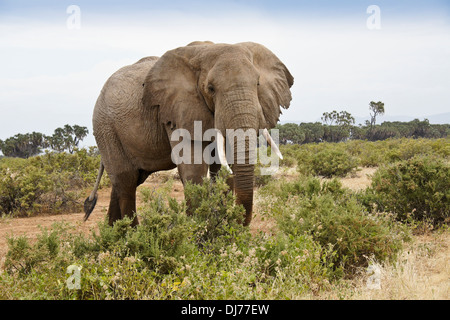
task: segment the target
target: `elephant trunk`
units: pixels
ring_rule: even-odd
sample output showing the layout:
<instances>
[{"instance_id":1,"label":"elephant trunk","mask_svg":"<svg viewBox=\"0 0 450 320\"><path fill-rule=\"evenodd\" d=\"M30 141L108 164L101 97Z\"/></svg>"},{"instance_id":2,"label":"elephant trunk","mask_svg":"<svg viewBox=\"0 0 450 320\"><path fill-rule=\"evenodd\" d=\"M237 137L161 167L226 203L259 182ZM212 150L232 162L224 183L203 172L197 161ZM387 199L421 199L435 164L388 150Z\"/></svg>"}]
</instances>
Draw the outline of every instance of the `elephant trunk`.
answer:
<instances>
[{"instance_id":1,"label":"elephant trunk","mask_svg":"<svg viewBox=\"0 0 450 320\"><path fill-rule=\"evenodd\" d=\"M254 175L254 168L256 160L257 131L259 127L258 102L255 96L248 94L242 93L232 95L233 99L228 99L225 104L225 109L228 114L229 123L224 124L227 129L233 129L226 132L227 146L228 153L227 157L232 166L234 177L233 185L236 198L238 204L242 204L245 210L244 225L249 225L252 217Z\"/></svg>"},{"instance_id":2,"label":"elephant trunk","mask_svg":"<svg viewBox=\"0 0 450 320\"><path fill-rule=\"evenodd\" d=\"M233 166L234 174L234 188L236 196L236 200L238 204L242 204L245 210L244 222L243 223L245 227L250 224L252 218L253 196L254 169L254 165L248 165L236 164Z\"/></svg>"}]
</instances>

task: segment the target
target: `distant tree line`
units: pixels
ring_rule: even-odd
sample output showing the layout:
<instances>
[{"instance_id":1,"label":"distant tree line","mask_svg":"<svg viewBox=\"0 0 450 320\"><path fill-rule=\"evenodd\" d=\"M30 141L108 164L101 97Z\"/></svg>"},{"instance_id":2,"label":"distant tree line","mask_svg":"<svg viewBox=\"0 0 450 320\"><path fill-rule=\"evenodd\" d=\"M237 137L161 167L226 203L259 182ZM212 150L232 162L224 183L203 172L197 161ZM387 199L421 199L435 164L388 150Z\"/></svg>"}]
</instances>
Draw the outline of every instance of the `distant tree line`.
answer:
<instances>
[{"instance_id":1,"label":"distant tree line","mask_svg":"<svg viewBox=\"0 0 450 320\"><path fill-rule=\"evenodd\" d=\"M79 143L81 141L87 136L88 132L87 127L75 125L71 126L67 124L64 127L55 129L53 135L47 136L39 132L35 132L24 134L18 134L5 140L5 141L0 140L0 151L7 157L11 157L28 158L37 155L42 152L43 149L50 149L56 152L62 152L66 151L72 154Z\"/></svg>"},{"instance_id":2,"label":"distant tree line","mask_svg":"<svg viewBox=\"0 0 450 320\"><path fill-rule=\"evenodd\" d=\"M295 123L278 124L276 128L279 129L279 135L280 143L285 144L289 143L296 144L301 144L323 142L339 142L351 139L356 139L372 141L383 140L390 138L442 138L450 135L450 124L430 124L427 118L421 122L418 118L408 122L384 122L381 124L376 125L376 117L385 113L384 103L380 101L376 102L372 101L369 104L370 115L371 119L365 122L365 125L355 125L355 119L351 114L345 111L340 111L324 112L320 122L295 124Z\"/></svg>"},{"instance_id":3,"label":"distant tree line","mask_svg":"<svg viewBox=\"0 0 450 320\"><path fill-rule=\"evenodd\" d=\"M442 138L450 135L450 124L430 124L427 119L422 121L417 119L407 122L384 122L379 125L361 125L357 126L353 125L329 125L318 122L312 123L304 123L296 124L294 123L278 124L276 128L279 129L279 135L280 143L284 144L288 143L299 144L303 144L315 142L336 142L345 141L351 139L356 139L372 141L383 140L390 138Z\"/></svg>"}]
</instances>

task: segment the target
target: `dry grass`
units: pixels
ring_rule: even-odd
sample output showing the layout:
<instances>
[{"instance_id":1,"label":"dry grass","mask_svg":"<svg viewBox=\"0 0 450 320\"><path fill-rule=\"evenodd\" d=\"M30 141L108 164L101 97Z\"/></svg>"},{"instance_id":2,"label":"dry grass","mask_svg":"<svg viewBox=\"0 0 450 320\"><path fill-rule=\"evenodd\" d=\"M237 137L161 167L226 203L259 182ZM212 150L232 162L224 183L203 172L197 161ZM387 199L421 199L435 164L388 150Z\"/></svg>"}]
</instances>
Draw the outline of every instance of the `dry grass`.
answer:
<instances>
[{"instance_id":1,"label":"dry grass","mask_svg":"<svg viewBox=\"0 0 450 320\"><path fill-rule=\"evenodd\" d=\"M416 236L414 242L409 245L395 264L387 264L377 265L379 272L379 287L372 285L375 275L370 276L365 269L358 277L352 280L344 281L328 290L321 293L319 297L313 297L316 299L344 299L367 300L450 300L450 267L448 263L450 254L450 231L448 230L442 233L429 235Z\"/></svg>"},{"instance_id":2,"label":"dry grass","mask_svg":"<svg viewBox=\"0 0 450 320\"><path fill-rule=\"evenodd\" d=\"M364 167L366 168L359 168L355 173L351 174L348 176L340 179L341 182L343 186L344 187L348 188L354 191L356 191L364 189L370 185L371 181L371 177L375 172L378 169L372 167L368 168Z\"/></svg>"}]
</instances>

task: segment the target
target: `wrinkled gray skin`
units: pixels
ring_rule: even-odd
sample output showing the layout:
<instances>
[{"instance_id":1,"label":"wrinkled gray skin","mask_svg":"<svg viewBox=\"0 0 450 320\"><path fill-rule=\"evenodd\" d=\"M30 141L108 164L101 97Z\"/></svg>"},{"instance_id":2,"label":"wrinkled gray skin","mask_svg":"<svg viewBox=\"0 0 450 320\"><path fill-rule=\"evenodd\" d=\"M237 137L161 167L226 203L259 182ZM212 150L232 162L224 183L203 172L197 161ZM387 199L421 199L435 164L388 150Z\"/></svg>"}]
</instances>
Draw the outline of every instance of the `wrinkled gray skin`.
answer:
<instances>
[{"instance_id":1,"label":"wrinkled gray skin","mask_svg":"<svg viewBox=\"0 0 450 320\"><path fill-rule=\"evenodd\" d=\"M126 216L133 217L136 210L136 188L153 172L176 168L171 159L171 150L179 141L171 142L170 138L174 129L185 128L194 136L193 121L202 121L203 132L211 128L217 128L225 135L226 129L272 129L276 124L281 113L280 106L288 109L291 98L290 88L293 83L293 77L282 62L264 46L251 42L232 45L207 42L194 42L187 46L168 51L161 58L146 57L131 65L121 68L108 79L103 88L95 106L93 118L94 135L101 154L102 163L113 183L108 214L110 224ZM234 188L237 202L243 205L246 211L243 222L246 226L251 222L253 197L254 165L248 162L248 149L245 158L247 163L232 165L234 180L230 185ZM220 169L220 165L178 164L179 174L183 182L201 183L209 169L212 176ZM85 202L86 220L95 205L94 196L98 183L92 194ZM234 159L238 158L238 149L234 148ZM246 149L257 147L246 143ZM203 142L203 148L211 143ZM134 226L139 221L135 217Z\"/></svg>"}]
</instances>

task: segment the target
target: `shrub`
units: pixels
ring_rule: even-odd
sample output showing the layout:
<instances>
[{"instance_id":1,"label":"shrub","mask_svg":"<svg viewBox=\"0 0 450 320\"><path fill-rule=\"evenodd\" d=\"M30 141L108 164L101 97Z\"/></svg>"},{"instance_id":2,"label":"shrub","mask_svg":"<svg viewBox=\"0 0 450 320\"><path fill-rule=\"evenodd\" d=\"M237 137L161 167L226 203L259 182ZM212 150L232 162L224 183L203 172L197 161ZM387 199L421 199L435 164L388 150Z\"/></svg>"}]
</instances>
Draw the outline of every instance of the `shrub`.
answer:
<instances>
[{"instance_id":1,"label":"shrub","mask_svg":"<svg viewBox=\"0 0 450 320\"><path fill-rule=\"evenodd\" d=\"M82 149L71 155L64 153L49 153L27 159L5 158L0 160L0 211L5 214L20 215L29 215L41 212L64 212L82 209L82 203L78 201L82 192L81 188L93 185L96 178L100 161L100 156L90 156L87 150ZM106 176L102 180L102 185L106 185L110 182Z\"/></svg>"},{"instance_id":2,"label":"shrub","mask_svg":"<svg viewBox=\"0 0 450 320\"><path fill-rule=\"evenodd\" d=\"M421 221L426 220L435 224L444 222L449 217L450 207L450 168L449 163L444 160L431 156L417 156L408 160L402 161L385 166L377 170L373 177L371 186L361 197L363 203L368 207L377 206L378 210L391 212L395 213L398 219L402 220L406 220L410 217L415 220Z\"/></svg>"},{"instance_id":3,"label":"shrub","mask_svg":"<svg viewBox=\"0 0 450 320\"><path fill-rule=\"evenodd\" d=\"M299 172L306 175L310 174L319 175L326 177L340 176L344 176L356 169L359 163L358 158L354 156L346 150L346 143L322 143L318 144L311 144L299 146L284 146L283 151L290 157L294 157L297 164L297 168ZM284 151L288 149L288 153Z\"/></svg>"},{"instance_id":4,"label":"shrub","mask_svg":"<svg viewBox=\"0 0 450 320\"><path fill-rule=\"evenodd\" d=\"M295 144L293 145L280 145L279 147L280 151L283 156L283 158L280 162L280 166L289 167L295 167L296 163L296 152L300 149L300 145Z\"/></svg>"},{"instance_id":5,"label":"shrub","mask_svg":"<svg viewBox=\"0 0 450 320\"><path fill-rule=\"evenodd\" d=\"M270 199L274 198L281 201L281 202L288 201L289 198L303 196L311 198L314 195L319 195L327 193L337 196L341 196L345 191L342 187L341 183L336 178L326 181L321 182L319 178L312 176L307 176L301 175L291 182L281 181L273 181L260 189L259 194L264 197ZM274 207L269 209L275 209Z\"/></svg>"},{"instance_id":6,"label":"shrub","mask_svg":"<svg viewBox=\"0 0 450 320\"><path fill-rule=\"evenodd\" d=\"M422 139L403 138L399 139L389 139L382 141L373 141L351 140L346 142L297 145L283 145L279 147L290 165L293 158L297 164L298 171L304 174L319 174L313 168L313 160L317 168L319 172L322 165L326 166L323 176L332 174L338 168L332 168L340 162L344 164L344 168L356 160L358 165L365 167L375 167L385 164L409 159L417 155L433 155L437 157L447 159L450 155L450 138L430 139ZM324 157L327 161L321 160L317 153L322 153ZM340 161L335 161L331 155L335 154ZM348 159L344 158L347 153ZM279 163L283 165L283 160Z\"/></svg>"},{"instance_id":7,"label":"shrub","mask_svg":"<svg viewBox=\"0 0 450 320\"><path fill-rule=\"evenodd\" d=\"M258 187L263 186L270 182L273 178L272 175L268 174L262 174L261 169L261 163L260 165L259 161L255 167L254 174L254 185Z\"/></svg>"},{"instance_id":8,"label":"shrub","mask_svg":"<svg viewBox=\"0 0 450 320\"><path fill-rule=\"evenodd\" d=\"M319 178L309 177L301 177L295 182L280 182L267 185L261 192L268 200L262 203L266 214L271 215L277 220L279 229L286 234L296 237L307 234L323 248L331 247L334 255L327 254L330 263L334 265L335 272L349 275L358 267L367 266L369 256L373 257L379 261L392 260L401 248L402 239L406 239L406 235L398 225L394 224L389 216L368 213L364 206L359 203L357 197L347 189L343 189L339 181L335 179L321 184Z\"/></svg>"},{"instance_id":9,"label":"shrub","mask_svg":"<svg viewBox=\"0 0 450 320\"><path fill-rule=\"evenodd\" d=\"M401 239L392 233L390 221L382 217L368 214L353 196L339 202L329 194L314 196L310 199L305 198L294 201L296 208L286 211L279 221L280 228L289 234L297 235L306 233L311 235L322 247L332 246L336 254L333 258L333 262L337 268L341 268L348 274L354 271L355 267L366 267L368 263L368 258L373 257L378 261L393 260L401 247Z\"/></svg>"},{"instance_id":10,"label":"shrub","mask_svg":"<svg viewBox=\"0 0 450 320\"><path fill-rule=\"evenodd\" d=\"M162 273L167 273L173 270L179 265L178 258L193 246L190 242L191 234L191 224L186 221L186 215L182 214L183 208L174 199L170 199L168 204L157 197L156 200L146 204L140 211L140 224L134 228L131 227L132 219L126 218L117 221L113 226L109 226L106 221L102 222L99 226L99 234L94 233L91 240L83 237L77 237L74 241L74 255L79 258L88 255L96 257L103 252L112 252L118 257L124 258L130 256L141 260L145 266L151 270L157 270Z\"/></svg>"},{"instance_id":11,"label":"shrub","mask_svg":"<svg viewBox=\"0 0 450 320\"><path fill-rule=\"evenodd\" d=\"M312 156L311 163L312 170L314 174L324 176L324 177L341 176L342 177L356 169L358 165L357 159L349 155L348 153L341 149L335 148L337 149L325 150L321 151Z\"/></svg>"},{"instance_id":12,"label":"shrub","mask_svg":"<svg viewBox=\"0 0 450 320\"><path fill-rule=\"evenodd\" d=\"M188 184L185 187L185 195L190 207L195 224L196 243L201 249L216 253L224 246L239 240L239 239L248 234L248 230L242 226L245 210L241 205L235 205L235 198L226 182L227 176L226 170L222 168L219 172L215 182L205 180L202 185Z\"/></svg>"},{"instance_id":13,"label":"shrub","mask_svg":"<svg viewBox=\"0 0 450 320\"><path fill-rule=\"evenodd\" d=\"M37 241L31 244L26 236L12 237L7 239L9 249L6 256L4 268L7 272L14 273L24 276L33 272L47 272L56 268L60 267L64 259L61 253L61 248L67 239L67 234L68 226L61 224L54 224L51 231L45 229L41 229L41 233L37 236Z\"/></svg>"},{"instance_id":14,"label":"shrub","mask_svg":"<svg viewBox=\"0 0 450 320\"><path fill-rule=\"evenodd\" d=\"M27 212L39 210L41 209L43 204L39 201L43 195L49 191L51 187L51 183L45 171L39 168L27 166L20 171L14 171L7 167L0 167L0 211L7 214L17 212L18 210Z\"/></svg>"}]
</instances>

